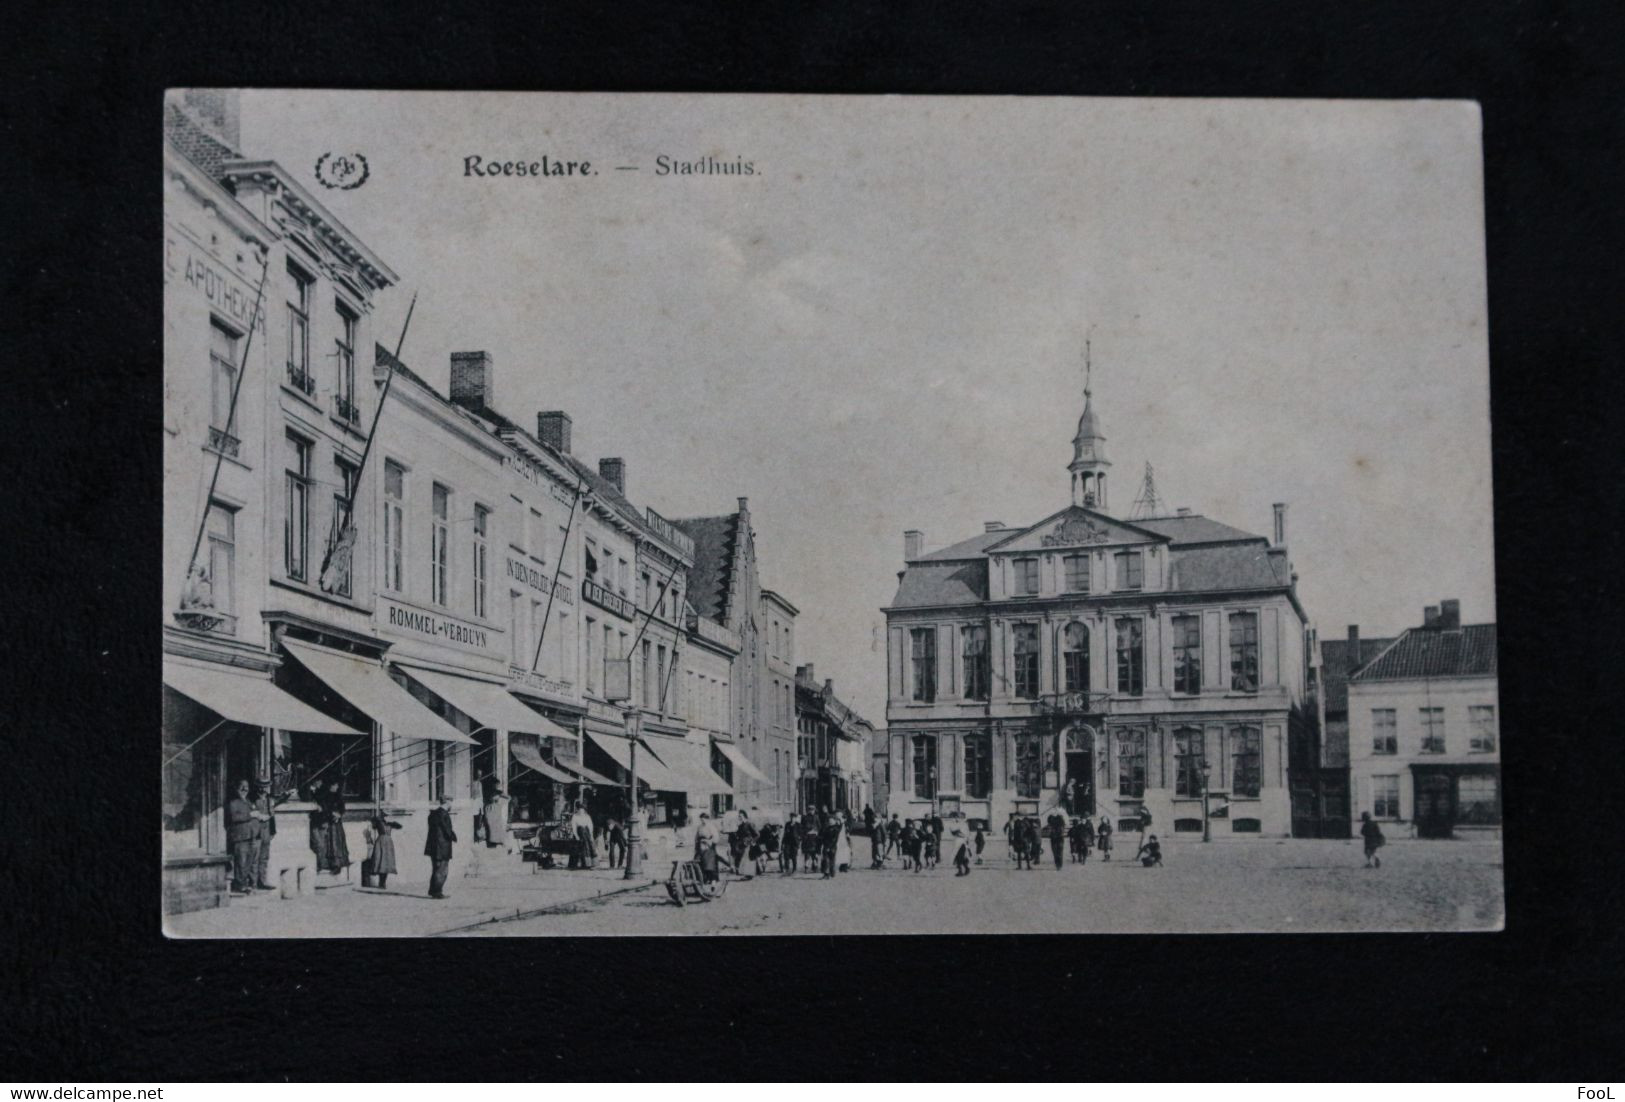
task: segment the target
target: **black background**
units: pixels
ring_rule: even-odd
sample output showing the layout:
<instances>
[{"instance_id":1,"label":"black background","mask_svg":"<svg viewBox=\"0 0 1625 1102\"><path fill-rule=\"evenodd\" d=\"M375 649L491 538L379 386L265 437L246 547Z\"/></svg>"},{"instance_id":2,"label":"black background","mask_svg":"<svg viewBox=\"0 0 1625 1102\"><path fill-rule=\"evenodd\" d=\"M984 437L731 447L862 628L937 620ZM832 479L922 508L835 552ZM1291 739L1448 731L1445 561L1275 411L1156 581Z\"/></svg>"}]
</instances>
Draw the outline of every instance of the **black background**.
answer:
<instances>
[{"instance_id":1,"label":"black background","mask_svg":"<svg viewBox=\"0 0 1625 1102\"><path fill-rule=\"evenodd\" d=\"M1620 1040L1619 721L1620 334L1621 26L1612 3L1411 3L851 4L825 6L533 5L499 15L453 5L173 4L124 12L35 4L12 9L5 114L7 391L8 602L0 627L7 661L0 921L7 933L0 1060L6 1078L39 1080L619 1078L1574 1079L1617 1072ZM169 943L159 934L157 796L161 335L159 115L163 87L192 85L1478 99L1484 105L1508 924L1503 935L569 940Z\"/></svg>"}]
</instances>

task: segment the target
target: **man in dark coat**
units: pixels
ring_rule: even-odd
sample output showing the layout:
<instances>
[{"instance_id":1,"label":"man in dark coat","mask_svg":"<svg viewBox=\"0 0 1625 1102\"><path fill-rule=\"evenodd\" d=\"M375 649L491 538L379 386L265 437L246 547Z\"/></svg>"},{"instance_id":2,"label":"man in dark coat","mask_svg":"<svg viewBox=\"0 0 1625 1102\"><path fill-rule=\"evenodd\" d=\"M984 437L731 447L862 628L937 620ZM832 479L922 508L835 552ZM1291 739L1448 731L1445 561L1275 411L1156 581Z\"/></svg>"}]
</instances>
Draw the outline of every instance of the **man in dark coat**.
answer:
<instances>
[{"instance_id":1,"label":"man in dark coat","mask_svg":"<svg viewBox=\"0 0 1625 1102\"><path fill-rule=\"evenodd\" d=\"M933 811L930 820L930 828L935 845L936 856L939 861L942 851L942 841L944 834L944 822L937 812Z\"/></svg>"},{"instance_id":2,"label":"man in dark coat","mask_svg":"<svg viewBox=\"0 0 1625 1102\"><path fill-rule=\"evenodd\" d=\"M1063 816L1057 812L1052 812L1047 820L1049 839L1054 864L1057 871L1063 867L1063 845L1066 825Z\"/></svg>"},{"instance_id":3,"label":"man in dark coat","mask_svg":"<svg viewBox=\"0 0 1625 1102\"><path fill-rule=\"evenodd\" d=\"M226 808L227 843L232 857L232 874L231 891L237 894L246 894L252 890L258 831L258 824L249 795L250 784L246 778L238 782L234 796L229 801Z\"/></svg>"},{"instance_id":4,"label":"man in dark coat","mask_svg":"<svg viewBox=\"0 0 1625 1102\"><path fill-rule=\"evenodd\" d=\"M438 808L431 812L428 821L428 833L424 853L432 861L432 873L429 888L430 898L445 899L444 886L448 875L453 843L458 840L453 828L449 809L452 801L449 795L441 795Z\"/></svg>"},{"instance_id":5,"label":"man in dark coat","mask_svg":"<svg viewBox=\"0 0 1625 1102\"><path fill-rule=\"evenodd\" d=\"M254 886L260 890L272 890L273 886L267 882L268 864L272 840L277 830L275 807L272 797L270 775L261 773L251 796L257 829Z\"/></svg>"},{"instance_id":6,"label":"man in dark coat","mask_svg":"<svg viewBox=\"0 0 1625 1102\"><path fill-rule=\"evenodd\" d=\"M902 827L898 814L894 813L885 826L887 845L886 852L888 856L897 851L902 833Z\"/></svg>"}]
</instances>

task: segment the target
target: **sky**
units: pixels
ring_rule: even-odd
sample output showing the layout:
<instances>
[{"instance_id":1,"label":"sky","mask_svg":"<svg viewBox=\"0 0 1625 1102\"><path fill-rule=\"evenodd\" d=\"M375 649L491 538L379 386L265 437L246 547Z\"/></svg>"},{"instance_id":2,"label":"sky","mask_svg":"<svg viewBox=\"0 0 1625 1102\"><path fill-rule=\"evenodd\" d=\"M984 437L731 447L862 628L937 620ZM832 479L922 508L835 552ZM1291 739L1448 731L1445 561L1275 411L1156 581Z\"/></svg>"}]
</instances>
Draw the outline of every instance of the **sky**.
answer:
<instances>
[{"instance_id":1,"label":"sky","mask_svg":"<svg viewBox=\"0 0 1625 1102\"><path fill-rule=\"evenodd\" d=\"M799 606L797 655L874 723L884 723L884 614L902 569L903 530L922 529L928 551L979 533L987 520L1030 525L1068 504L1070 444L1082 406L1085 339L1091 348L1093 396L1111 462L1110 513L1127 518L1149 461L1164 501L1267 536L1274 502L1288 503L1288 546L1305 608L1324 636L1393 634L1420 621L1424 605L1459 597L1468 623L1495 619L1480 121L1477 106L1460 102L637 95L245 91L242 101L244 155L281 162L401 277L380 299L375 336L392 347L412 294L419 295L402 359L444 393L453 350L492 353L497 409L528 426L539 409L570 412L577 455L625 458L628 497L669 517L722 514L749 497L763 582ZM480 178L464 163L539 160L591 162L595 176ZM323 153L361 152L371 170L363 186L342 192L317 185L314 164ZM750 175L657 175L659 158L751 163Z\"/></svg>"}]
</instances>

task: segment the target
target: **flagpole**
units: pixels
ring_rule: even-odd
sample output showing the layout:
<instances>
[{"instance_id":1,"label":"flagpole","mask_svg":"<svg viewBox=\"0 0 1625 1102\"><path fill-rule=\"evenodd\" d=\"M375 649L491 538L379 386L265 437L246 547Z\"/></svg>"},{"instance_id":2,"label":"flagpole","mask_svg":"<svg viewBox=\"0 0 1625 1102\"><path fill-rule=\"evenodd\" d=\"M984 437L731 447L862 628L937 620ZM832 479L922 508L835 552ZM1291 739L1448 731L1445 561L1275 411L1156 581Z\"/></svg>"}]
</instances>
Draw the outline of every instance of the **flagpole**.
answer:
<instances>
[{"instance_id":1,"label":"flagpole","mask_svg":"<svg viewBox=\"0 0 1625 1102\"><path fill-rule=\"evenodd\" d=\"M542 646L550 622L551 612L559 574L568 551L568 543L577 506L584 497L586 490L585 478L578 474L578 487L572 502L553 576L549 586L548 599L530 670L535 673L542 650Z\"/></svg>"}]
</instances>

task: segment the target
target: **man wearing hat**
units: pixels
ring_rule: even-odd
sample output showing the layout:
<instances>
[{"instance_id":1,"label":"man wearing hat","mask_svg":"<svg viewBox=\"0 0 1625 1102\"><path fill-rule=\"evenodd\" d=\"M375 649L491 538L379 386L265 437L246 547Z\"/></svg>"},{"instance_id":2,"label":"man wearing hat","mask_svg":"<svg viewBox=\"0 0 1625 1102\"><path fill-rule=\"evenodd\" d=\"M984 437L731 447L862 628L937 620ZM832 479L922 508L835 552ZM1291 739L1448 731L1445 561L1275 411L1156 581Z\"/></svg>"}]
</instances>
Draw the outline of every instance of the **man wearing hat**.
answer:
<instances>
[{"instance_id":1,"label":"man wearing hat","mask_svg":"<svg viewBox=\"0 0 1625 1102\"><path fill-rule=\"evenodd\" d=\"M433 862L429 891L430 898L441 899L445 898L443 889L448 875L453 843L457 840L450 815L451 797L443 794L439 799L439 806L430 813L428 820L428 833L424 853Z\"/></svg>"},{"instance_id":2,"label":"man wearing hat","mask_svg":"<svg viewBox=\"0 0 1625 1102\"><path fill-rule=\"evenodd\" d=\"M272 841L277 829L272 792L272 780L267 772L262 771L258 776L252 796L253 815L256 835L255 839L254 884L259 890L272 890L273 886L267 882L267 869Z\"/></svg>"}]
</instances>

